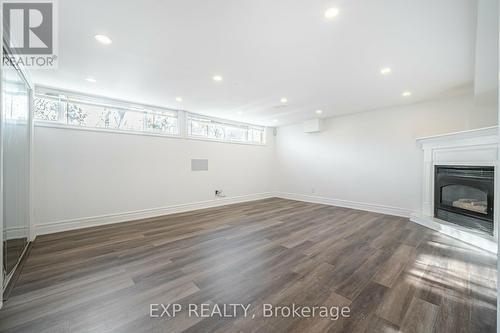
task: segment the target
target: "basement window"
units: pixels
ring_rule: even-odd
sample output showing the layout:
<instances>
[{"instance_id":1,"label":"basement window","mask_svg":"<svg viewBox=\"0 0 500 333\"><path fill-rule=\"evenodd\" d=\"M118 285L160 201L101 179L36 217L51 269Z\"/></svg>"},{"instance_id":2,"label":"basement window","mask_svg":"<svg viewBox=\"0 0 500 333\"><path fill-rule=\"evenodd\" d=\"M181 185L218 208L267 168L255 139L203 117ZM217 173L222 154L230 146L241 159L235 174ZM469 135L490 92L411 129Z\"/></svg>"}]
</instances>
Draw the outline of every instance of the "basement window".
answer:
<instances>
[{"instance_id":1,"label":"basement window","mask_svg":"<svg viewBox=\"0 0 500 333\"><path fill-rule=\"evenodd\" d=\"M225 121L211 117L188 113L187 116L187 136L193 138L198 138L228 142L233 142L257 144L265 144L265 129L264 127L240 123Z\"/></svg>"},{"instance_id":2,"label":"basement window","mask_svg":"<svg viewBox=\"0 0 500 333\"><path fill-rule=\"evenodd\" d=\"M153 133L170 136L179 136L179 129L178 112L174 110L124 103L124 102L78 94L73 94L57 91L37 91L34 100L34 117L36 121L76 127L144 133Z\"/></svg>"}]
</instances>

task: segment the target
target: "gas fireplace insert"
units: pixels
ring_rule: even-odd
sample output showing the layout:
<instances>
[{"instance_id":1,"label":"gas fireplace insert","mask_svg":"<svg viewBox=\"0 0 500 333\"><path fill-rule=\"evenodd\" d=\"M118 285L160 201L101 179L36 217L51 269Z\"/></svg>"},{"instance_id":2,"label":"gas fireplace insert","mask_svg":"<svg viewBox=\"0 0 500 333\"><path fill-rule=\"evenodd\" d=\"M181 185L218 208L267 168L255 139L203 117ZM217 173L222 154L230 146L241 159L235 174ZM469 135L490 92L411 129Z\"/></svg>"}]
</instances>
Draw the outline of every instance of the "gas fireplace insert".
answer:
<instances>
[{"instance_id":1,"label":"gas fireplace insert","mask_svg":"<svg viewBox=\"0 0 500 333\"><path fill-rule=\"evenodd\" d=\"M491 235L493 235L494 225L493 221L494 207L494 167L486 166L438 166L435 166L435 179L434 212L435 217L458 225L472 229Z\"/></svg>"}]
</instances>

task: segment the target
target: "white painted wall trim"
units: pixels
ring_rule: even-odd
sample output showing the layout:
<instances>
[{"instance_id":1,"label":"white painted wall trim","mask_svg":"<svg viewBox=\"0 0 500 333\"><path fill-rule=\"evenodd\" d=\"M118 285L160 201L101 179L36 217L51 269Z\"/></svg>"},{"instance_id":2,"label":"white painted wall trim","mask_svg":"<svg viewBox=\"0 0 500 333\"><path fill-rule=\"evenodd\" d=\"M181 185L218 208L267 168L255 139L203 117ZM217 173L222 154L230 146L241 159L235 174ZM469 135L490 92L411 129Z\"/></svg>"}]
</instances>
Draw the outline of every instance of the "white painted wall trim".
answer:
<instances>
[{"instance_id":1,"label":"white painted wall trim","mask_svg":"<svg viewBox=\"0 0 500 333\"><path fill-rule=\"evenodd\" d=\"M280 198L301 201L328 205L341 207L372 212L402 217L409 218L412 212L412 211L407 209L396 207L387 206L369 203L351 201L347 200L337 199L317 196L313 196L301 194L280 192L276 192L275 196Z\"/></svg>"},{"instance_id":2,"label":"white painted wall trim","mask_svg":"<svg viewBox=\"0 0 500 333\"><path fill-rule=\"evenodd\" d=\"M276 192L261 193L224 198L192 203L168 206L151 209L142 210L88 217L64 220L34 225L36 235L41 235L90 227L99 226L136 220L144 219L214 207L265 199L275 197L287 199L329 205L366 211L408 218L412 212L406 209L367 203L313 196L292 193Z\"/></svg>"},{"instance_id":3,"label":"white painted wall trim","mask_svg":"<svg viewBox=\"0 0 500 333\"><path fill-rule=\"evenodd\" d=\"M27 229L29 232L29 228L27 227L17 227L15 228L11 228L7 230L6 229L5 235L6 233L6 239L24 238L27 237ZM32 240L28 239L28 242Z\"/></svg>"},{"instance_id":4,"label":"white painted wall trim","mask_svg":"<svg viewBox=\"0 0 500 333\"><path fill-rule=\"evenodd\" d=\"M450 133L424 137L416 138L416 142L424 146L428 145L432 147L441 147L474 145L478 140L480 144L486 144L490 143L494 144L498 142L497 134L498 130L498 126L493 126L482 128L469 130Z\"/></svg>"},{"instance_id":5,"label":"white painted wall trim","mask_svg":"<svg viewBox=\"0 0 500 333\"><path fill-rule=\"evenodd\" d=\"M212 200L183 204L169 206L143 210L133 211L123 213L109 214L104 215L64 220L34 225L36 235L40 235L91 227L99 226L130 221L158 217L178 213L233 204L264 199L274 197L273 192L267 192L231 197L219 198Z\"/></svg>"}]
</instances>

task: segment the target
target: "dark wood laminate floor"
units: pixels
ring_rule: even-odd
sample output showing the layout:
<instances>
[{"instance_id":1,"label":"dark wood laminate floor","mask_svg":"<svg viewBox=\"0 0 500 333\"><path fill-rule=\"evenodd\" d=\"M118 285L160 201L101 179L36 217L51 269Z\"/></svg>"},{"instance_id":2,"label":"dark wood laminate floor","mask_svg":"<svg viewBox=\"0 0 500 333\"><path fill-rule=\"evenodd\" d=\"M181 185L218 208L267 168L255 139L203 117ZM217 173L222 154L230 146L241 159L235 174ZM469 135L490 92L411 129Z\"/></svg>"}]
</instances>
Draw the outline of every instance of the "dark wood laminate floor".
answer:
<instances>
[{"instance_id":1,"label":"dark wood laminate floor","mask_svg":"<svg viewBox=\"0 0 500 333\"><path fill-rule=\"evenodd\" d=\"M412 223L406 219L342 208L278 199L268 199L158 218L86 229L38 237L11 296L0 312L0 331L9 332L336 332L494 332L496 324L496 257ZM251 303L250 316L233 318L189 318L185 310L172 319L148 317L150 303L210 304ZM262 318L262 303L277 305L307 305L350 306L351 317L334 321L322 318Z\"/></svg>"},{"instance_id":2,"label":"dark wood laminate floor","mask_svg":"<svg viewBox=\"0 0 500 333\"><path fill-rule=\"evenodd\" d=\"M5 260L6 271L11 272L14 268L18 262L27 244L27 237L21 238L15 238L9 239L4 241Z\"/></svg>"}]
</instances>

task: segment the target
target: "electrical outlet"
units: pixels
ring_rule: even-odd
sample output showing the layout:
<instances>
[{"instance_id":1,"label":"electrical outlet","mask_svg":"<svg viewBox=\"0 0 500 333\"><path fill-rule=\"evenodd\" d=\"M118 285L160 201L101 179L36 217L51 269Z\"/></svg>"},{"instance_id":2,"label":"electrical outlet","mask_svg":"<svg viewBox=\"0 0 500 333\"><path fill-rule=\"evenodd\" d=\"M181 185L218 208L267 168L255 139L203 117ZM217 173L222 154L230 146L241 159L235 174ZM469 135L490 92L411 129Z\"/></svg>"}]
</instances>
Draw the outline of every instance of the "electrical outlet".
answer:
<instances>
[{"instance_id":1,"label":"electrical outlet","mask_svg":"<svg viewBox=\"0 0 500 333\"><path fill-rule=\"evenodd\" d=\"M215 196L218 197L225 197L225 195L224 195L222 190L215 190Z\"/></svg>"}]
</instances>

